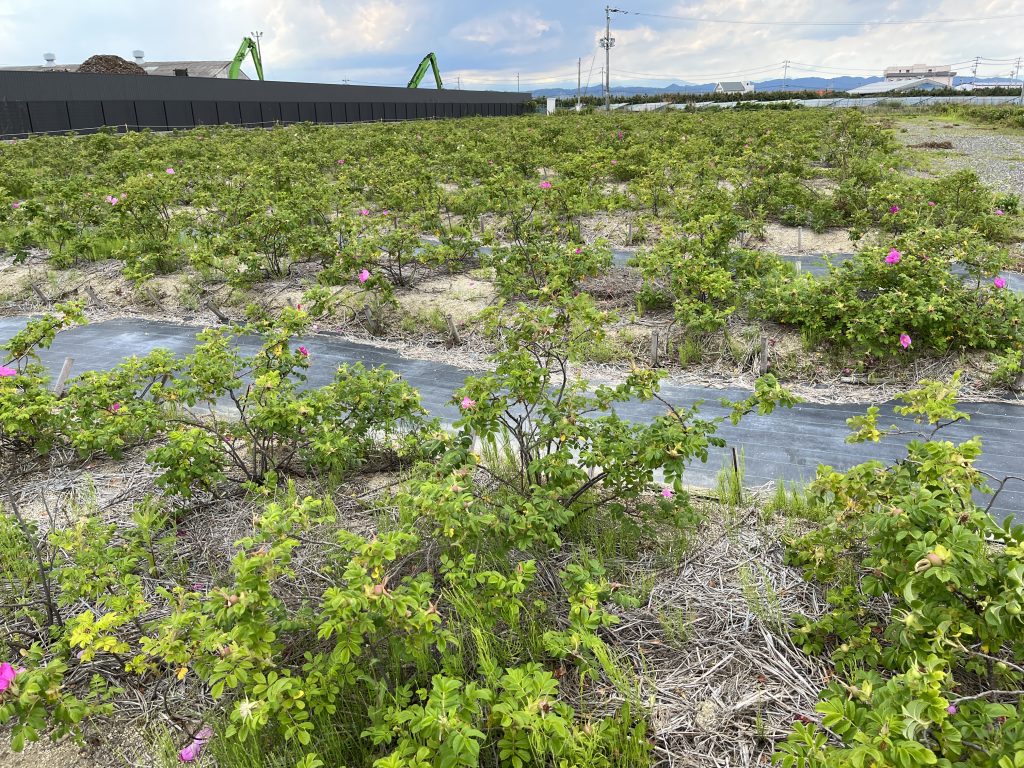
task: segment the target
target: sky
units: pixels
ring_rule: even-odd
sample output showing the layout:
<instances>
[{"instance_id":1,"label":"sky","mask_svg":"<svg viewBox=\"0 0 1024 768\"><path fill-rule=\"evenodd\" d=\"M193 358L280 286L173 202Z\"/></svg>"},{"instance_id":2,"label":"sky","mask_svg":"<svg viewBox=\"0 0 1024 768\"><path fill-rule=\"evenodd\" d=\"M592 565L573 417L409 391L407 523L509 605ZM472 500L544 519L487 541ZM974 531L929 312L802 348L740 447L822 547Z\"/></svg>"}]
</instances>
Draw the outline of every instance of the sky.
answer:
<instances>
[{"instance_id":1,"label":"sky","mask_svg":"<svg viewBox=\"0 0 1024 768\"><path fill-rule=\"evenodd\" d=\"M78 63L94 53L114 53L130 60L133 49L143 49L148 60L229 60L246 34L260 30L266 78L275 80L404 85L426 52L437 53L446 87L515 90L517 72L521 90L575 85L579 60L584 84L600 84L604 53L597 44L604 33L604 3L595 1L467 0L205 0L106 2L87 0L0 0L0 65L43 64L43 53L54 52L58 63ZM879 75L885 66L956 63L959 74L970 74L973 57L984 57L977 76L1006 77L1014 73L1014 59L1024 54L1024 0L914 2L902 0L722 0L708 1L626 0L612 16L611 85L650 85L744 79L759 81L783 76L783 60L790 60L789 76Z\"/></svg>"}]
</instances>

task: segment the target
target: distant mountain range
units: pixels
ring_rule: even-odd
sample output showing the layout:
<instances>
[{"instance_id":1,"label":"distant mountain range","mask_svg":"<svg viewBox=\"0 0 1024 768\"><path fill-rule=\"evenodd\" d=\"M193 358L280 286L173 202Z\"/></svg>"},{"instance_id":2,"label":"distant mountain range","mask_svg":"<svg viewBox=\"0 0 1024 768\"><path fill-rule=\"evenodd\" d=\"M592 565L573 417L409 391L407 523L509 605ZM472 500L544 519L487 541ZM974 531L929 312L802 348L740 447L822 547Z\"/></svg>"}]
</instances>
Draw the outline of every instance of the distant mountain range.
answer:
<instances>
[{"instance_id":1,"label":"distant mountain range","mask_svg":"<svg viewBox=\"0 0 1024 768\"><path fill-rule=\"evenodd\" d=\"M868 77L841 76L833 78L811 77L791 78L785 81L781 78L754 82L757 91L802 90L822 90L845 91L867 84L882 81L883 77ZM650 86L613 86L611 90L613 96L627 97L637 95L648 95L690 93L713 93L717 82L701 84L689 83L672 84L664 87ZM546 88L532 91L534 97L549 97L568 98L576 95L576 90L572 88ZM600 84L582 90L583 95L600 96L603 92ZM954 77L954 85L970 82L972 78L964 77ZM983 78L979 78L975 81L980 85L988 81ZM991 78L994 83L999 78Z\"/></svg>"}]
</instances>

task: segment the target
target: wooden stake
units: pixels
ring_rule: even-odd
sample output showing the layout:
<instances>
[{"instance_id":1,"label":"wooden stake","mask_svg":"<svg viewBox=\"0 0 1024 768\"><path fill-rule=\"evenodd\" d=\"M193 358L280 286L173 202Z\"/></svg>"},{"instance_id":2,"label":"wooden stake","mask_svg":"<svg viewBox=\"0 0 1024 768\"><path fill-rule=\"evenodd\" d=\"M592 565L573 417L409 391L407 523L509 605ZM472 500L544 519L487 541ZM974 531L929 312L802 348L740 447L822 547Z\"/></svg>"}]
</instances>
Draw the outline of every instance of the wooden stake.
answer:
<instances>
[{"instance_id":1,"label":"wooden stake","mask_svg":"<svg viewBox=\"0 0 1024 768\"><path fill-rule=\"evenodd\" d=\"M740 481L740 473L737 449L733 446L731 449L732 460L737 486L737 503L743 504L742 495L743 490Z\"/></svg>"},{"instance_id":2,"label":"wooden stake","mask_svg":"<svg viewBox=\"0 0 1024 768\"><path fill-rule=\"evenodd\" d=\"M761 340L760 349L757 368L759 376L762 376L768 372L768 340L767 336L762 335Z\"/></svg>"},{"instance_id":3,"label":"wooden stake","mask_svg":"<svg viewBox=\"0 0 1024 768\"><path fill-rule=\"evenodd\" d=\"M462 343L458 330L450 314L446 314L445 319L452 344L459 347Z\"/></svg>"},{"instance_id":4,"label":"wooden stake","mask_svg":"<svg viewBox=\"0 0 1024 768\"><path fill-rule=\"evenodd\" d=\"M657 329L651 331L650 351L651 367L658 367L659 363L659 334Z\"/></svg>"},{"instance_id":5,"label":"wooden stake","mask_svg":"<svg viewBox=\"0 0 1024 768\"><path fill-rule=\"evenodd\" d=\"M226 324L230 324L230 319L219 310L212 302L208 300L205 305L220 321L221 323Z\"/></svg>"},{"instance_id":6,"label":"wooden stake","mask_svg":"<svg viewBox=\"0 0 1024 768\"><path fill-rule=\"evenodd\" d=\"M159 298L156 294L149 286L145 286L145 291L147 295L150 299L160 310L165 311L165 308Z\"/></svg>"},{"instance_id":7,"label":"wooden stake","mask_svg":"<svg viewBox=\"0 0 1024 768\"><path fill-rule=\"evenodd\" d=\"M802 227L798 227L797 238L797 248L798 252L802 252Z\"/></svg>"},{"instance_id":8,"label":"wooden stake","mask_svg":"<svg viewBox=\"0 0 1024 768\"><path fill-rule=\"evenodd\" d=\"M46 296L34 282L31 286L33 290L42 302L48 304L49 300Z\"/></svg>"},{"instance_id":9,"label":"wooden stake","mask_svg":"<svg viewBox=\"0 0 1024 768\"><path fill-rule=\"evenodd\" d=\"M627 245L632 245L633 241L633 229L632 220L627 223Z\"/></svg>"},{"instance_id":10,"label":"wooden stake","mask_svg":"<svg viewBox=\"0 0 1024 768\"><path fill-rule=\"evenodd\" d=\"M90 284L86 284L85 289L90 298L94 304L100 307L104 306L104 304L97 295Z\"/></svg>"},{"instance_id":11,"label":"wooden stake","mask_svg":"<svg viewBox=\"0 0 1024 768\"><path fill-rule=\"evenodd\" d=\"M73 366L73 358L66 357L59 375L53 386L52 392L59 397L62 396L64 388L69 377Z\"/></svg>"}]
</instances>

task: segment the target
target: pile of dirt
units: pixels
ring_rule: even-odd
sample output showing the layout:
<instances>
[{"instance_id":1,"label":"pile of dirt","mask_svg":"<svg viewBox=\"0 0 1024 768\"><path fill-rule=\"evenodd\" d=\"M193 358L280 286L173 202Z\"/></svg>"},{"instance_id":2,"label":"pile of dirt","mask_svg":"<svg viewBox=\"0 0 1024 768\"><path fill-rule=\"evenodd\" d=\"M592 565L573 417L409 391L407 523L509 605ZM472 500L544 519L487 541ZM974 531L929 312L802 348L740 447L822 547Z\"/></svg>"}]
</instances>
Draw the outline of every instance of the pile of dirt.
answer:
<instances>
[{"instance_id":1,"label":"pile of dirt","mask_svg":"<svg viewBox=\"0 0 1024 768\"><path fill-rule=\"evenodd\" d=\"M115 55L94 55L85 60L79 67L77 71L81 73L108 74L143 75L149 74L141 66Z\"/></svg>"}]
</instances>

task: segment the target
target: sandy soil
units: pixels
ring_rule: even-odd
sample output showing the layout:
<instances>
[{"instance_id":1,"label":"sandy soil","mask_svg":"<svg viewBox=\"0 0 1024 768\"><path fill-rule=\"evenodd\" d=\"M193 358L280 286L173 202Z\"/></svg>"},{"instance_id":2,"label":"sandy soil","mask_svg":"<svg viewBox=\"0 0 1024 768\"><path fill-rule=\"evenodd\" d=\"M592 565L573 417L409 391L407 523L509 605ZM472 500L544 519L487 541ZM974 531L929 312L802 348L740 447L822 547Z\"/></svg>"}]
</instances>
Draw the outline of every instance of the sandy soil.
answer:
<instances>
[{"instance_id":1,"label":"sandy soil","mask_svg":"<svg viewBox=\"0 0 1024 768\"><path fill-rule=\"evenodd\" d=\"M858 247L857 242L851 239L848 231L843 229L832 229L819 233L807 228L791 227L773 223L767 223L763 238L750 238L746 247L782 254L811 253L851 253L856 251Z\"/></svg>"},{"instance_id":2,"label":"sandy soil","mask_svg":"<svg viewBox=\"0 0 1024 768\"><path fill-rule=\"evenodd\" d=\"M105 768L119 764L110 756L103 757L93 754L91 750L83 751L72 742L65 740L57 744L47 741L42 741L29 745L20 753L15 753L10 750L8 737L4 734L0 738L0 764L7 768Z\"/></svg>"}]
</instances>

